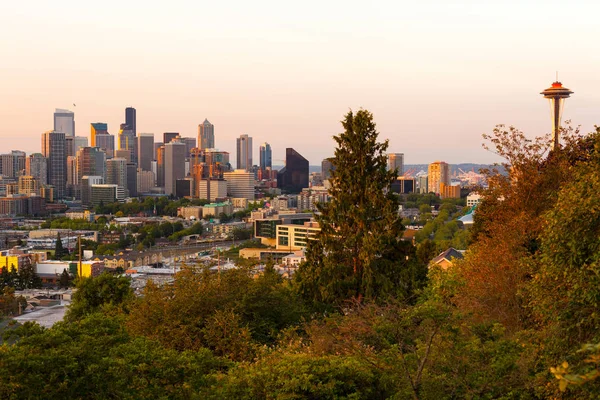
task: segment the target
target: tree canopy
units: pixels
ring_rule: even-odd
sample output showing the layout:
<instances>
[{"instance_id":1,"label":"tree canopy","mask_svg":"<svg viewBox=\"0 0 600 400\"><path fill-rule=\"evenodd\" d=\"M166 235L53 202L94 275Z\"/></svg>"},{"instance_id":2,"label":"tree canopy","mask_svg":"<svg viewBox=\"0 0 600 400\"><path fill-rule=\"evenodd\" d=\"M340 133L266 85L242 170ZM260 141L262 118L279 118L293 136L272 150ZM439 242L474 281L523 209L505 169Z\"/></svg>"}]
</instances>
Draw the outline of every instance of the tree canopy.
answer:
<instances>
[{"instance_id":1,"label":"tree canopy","mask_svg":"<svg viewBox=\"0 0 600 400\"><path fill-rule=\"evenodd\" d=\"M388 171L386 153L388 141L379 142L375 123L372 114L364 109L356 113L348 112L341 124L345 131L334 137L337 145L334 156L331 160L333 166L331 179L330 202L318 204L318 212L315 217L321 229L314 239L308 241L306 262L302 264L296 275L296 282L300 292L308 300L328 304L339 304L349 299L375 298L398 294L411 286L409 274L402 273L409 269L414 260L412 246L406 246L400 239L403 229L398 211L398 198L389 188L397 176L396 171Z\"/></svg>"}]
</instances>

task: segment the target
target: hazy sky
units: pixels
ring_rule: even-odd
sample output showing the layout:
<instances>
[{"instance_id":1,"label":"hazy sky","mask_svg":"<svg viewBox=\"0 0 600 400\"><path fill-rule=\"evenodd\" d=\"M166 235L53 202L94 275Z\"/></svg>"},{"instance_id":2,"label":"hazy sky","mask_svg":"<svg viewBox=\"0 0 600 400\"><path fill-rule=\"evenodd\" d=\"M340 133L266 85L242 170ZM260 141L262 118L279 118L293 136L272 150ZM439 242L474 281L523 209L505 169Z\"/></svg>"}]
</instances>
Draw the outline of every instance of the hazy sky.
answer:
<instances>
[{"instance_id":1,"label":"hazy sky","mask_svg":"<svg viewBox=\"0 0 600 400\"><path fill-rule=\"evenodd\" d=\"M40 150L40 133L52 129L54 107L75 110L77 136L89 136L90 122L108 122L110 132L116 134L126 106L136 107L138 132L153 132L159 141L164 131L178 131L184 136L197 136L197 125L207 118L215 125L216 148L230 152L235 161L235 138L244 133L253 137L256 161L259 144L266 141L272 144L274 164L280 164L287 146L294 148L315 164L334 153L332 136L342 130L339 122L348 109L365 108L373 112L382 138L390 139L390 152L404 152L406 163L426 163L439 159L451 162L490 162L496 159L481 148L481 135L500 123L516 125L531 136L550 131L549 104L539 93L553 82L556 69L563 84L576 93L567 102L564 116L588 131L600 122L597 111L600 107L600 2L584 1L363 1L194 1L96 1L5 1L0 6L0 153L16 149L32 152Z\"/></svg>"}]
</instances>

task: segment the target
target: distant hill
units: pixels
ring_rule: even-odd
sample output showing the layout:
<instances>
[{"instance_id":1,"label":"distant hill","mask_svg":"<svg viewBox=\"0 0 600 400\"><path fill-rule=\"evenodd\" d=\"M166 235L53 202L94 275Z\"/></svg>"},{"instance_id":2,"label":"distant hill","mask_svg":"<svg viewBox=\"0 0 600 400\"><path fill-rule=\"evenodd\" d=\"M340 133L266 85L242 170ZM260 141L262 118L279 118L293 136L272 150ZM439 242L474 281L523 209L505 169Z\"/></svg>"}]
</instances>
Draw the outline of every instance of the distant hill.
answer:
<instances>
[{"instance_id":1,"label":"distant hill","mask_svg":"<svg viewBox=\"0 0 600 400\"><path fill-rule=\"evenodd\" d=\"M492 165L488 164L462 163L458 164L450 164L450 172L451 176L455 175L460 173L459 168L465 172L473 171L477 173L484 168L490 168ZM404 168L405 172L411 169L415 169L415 173L418 173L419 171L423 171L427 172L428 164L405 164ZM309 165L309 173L317 172L320 173L321 171L321 165ZM280 170L284 165L273 165L273 169Z\"/></svg>"},{"instance_id":2,"label":"distant hill","mask_svg":"<svg viewBox=\"0 0 600 400\"><path fill-rule=\"evenodd\" d=\"M473 171L477 173L482 169L491 167L489 164L462 163L460 164L450 164L450 174L452 175L460 173L459 169L465 172ZM415 173L418 173L419 171L423 171L427 172L428 164L404 164L404 171L408 171L411 169L415 169Z\"/></svg>"}]
</instances>

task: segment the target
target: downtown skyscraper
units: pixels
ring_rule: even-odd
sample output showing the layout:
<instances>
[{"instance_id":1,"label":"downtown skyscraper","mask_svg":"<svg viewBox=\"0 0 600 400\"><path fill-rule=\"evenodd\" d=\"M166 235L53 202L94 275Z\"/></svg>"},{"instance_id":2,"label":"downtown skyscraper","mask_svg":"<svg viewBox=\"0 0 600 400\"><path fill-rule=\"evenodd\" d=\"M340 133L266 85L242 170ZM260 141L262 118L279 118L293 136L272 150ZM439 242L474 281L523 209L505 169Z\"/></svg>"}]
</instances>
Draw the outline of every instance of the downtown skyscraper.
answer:
<instances>
[{"instance_id":1,"label":"downtown skyscraper","mask_svg":"<svg viewBox=\"0 0 600 400\"><path fill-rule=\"evenodd\" d=\"M277 187L288 193L300 193L303 188L309 188L309 161L302 156L302 155L292 148L286 148L286 166L278 172L277 183Z\"/></svg>"},{"instance_id":2,"label":"downtown skyscraper","mask_svg":"<svg viewBox=\"0 0 600 400\"><path fill-rule=\"evenodd\" d=\"M388 166L387 168L389 171L396 170L398 175L400 176L404 174L404 153L389 153L387 154L388 162Z\"/></svg>"},{"instance_id":3,"label":"downtown skyscraper","mask_svg":"<svg viewBox=\"0 0 600 400\"><path fill-rule=\"evenodd\" d=\"M125 150L129 152L129 159L133 162L137 163L137 155L136 146L137 148L136 138L135 134L129 125L125 124L121 124L121 128L119 132L119 150Z\"/></svg>"},{"instance_id":4,"label":"downtown skyscraper","mask_svg":"<svg viewBox=\"0 0 600 400\"><path fill-rule=\"evenodd\" d=\"M91 147L98 147L106 152L106 158L111 158L114 156L115 146L114 135L110 135L108 132L108 125L105 123L98 122L96 123L91 123L90 142Z\"/></svg>"},{"instance_id":5,"label":"downtown skyscraper","mask_svg":"<svg viewBox=\"0 0 600 400\"><path fill-rule=\"evenodd\" d=\"M75 127L74 114L72 111L64 109L55 109L54 118L54 132L60 132L65 133L65 137L71 137L75 136Z\"/></svg>"},{"instance_id":6,"label":"downtown skyscraper","mask_svg":"<svg viewBox=\"0 0 600 400\"><path fill-rule=\"evenodd\" d=\"M165 150L164 155L164 176L165 194L170 195L175 195L176 191L176 180L185 178L185 162L186 144L178 140L174 140L164 145Z\"/></svg>"},{"instance_id":7,"label":"downtown skyscraper","mask_svg":"<svg viewBox=\"0 0 600 400\"><path fill-rule=\"evenodd\" d=\"M48 160L40 153L33 153L28 156L26 160L26 175L31 176L38 180L40 186L47 184L47 164Z\"/></svg>"},{"instance_id":8,"label":"downtown skyscraper","mask_svg":"<svg viewBox=\"0 0 600 400\"><path fill-rule=\"evenodd\" d=\"M137 151L138 167L145 171L151 171L151 167L154 156L154 133L141 133L137 138Z\"/></svg>"},{"instance_id":9,"label":"downtown skyscraper","mask_svg":"<svg viewBox=\"0 0 600 400\"><path fill-rule=\"evenodd\" d=\"M259 148L259 155L260 169L263 171L267 169L268 168L272 168L272 153L270 144L269 144L265 142Z\"/></svg>"},{"instance_id":10,"label":"downtown skyscraper","mask_svg":"<svg viewBox=\"0 0 600 400\"><path fill-rule=\"evenodd\" d=\"M47 180L48 184L54 186L54 190L55 198L60 199L64 198L66 193L67 171L66 140L66 136L64 132L49 131L42 134L42 144L41 142L42 155L48 159L47 164Z\"/></svg>"},{"instance_id":11,"label":"downtown skyscraper","mask_svg":"<svg viewBox=\"0 0 600 400\"><path fill-rule=\"evenodd\" d=\"M135 137L137 134L137 128L136 113L136 109L132 107L127 107L125 110L125 123L129 128L129 130L133 131Z\"/></svg>"},{"instance_id":12,"label":"downtown skyscraper","mask_svg":"<svg viewBox=\"0 0 600 400\"><path fill-rule=\"evenodd\" d=\"M203 123L198 125L198 138L197 143L198 147L202 150L209 148L215 148L214 129L214 125L210 123L206 118Z\"/></svg>"},{"instance_id":13,"label":"downtown skyscraper","mask_svg":"<svg viewBox=\"0 0 600 400\"><path fill-rule=\"evenodd\" d=\"M237 140L237 161L236 168L239 169L249 170L253 167L252 152L252 137L250 137L246 134L242 134Z\"/></svg>"}]
</instances>

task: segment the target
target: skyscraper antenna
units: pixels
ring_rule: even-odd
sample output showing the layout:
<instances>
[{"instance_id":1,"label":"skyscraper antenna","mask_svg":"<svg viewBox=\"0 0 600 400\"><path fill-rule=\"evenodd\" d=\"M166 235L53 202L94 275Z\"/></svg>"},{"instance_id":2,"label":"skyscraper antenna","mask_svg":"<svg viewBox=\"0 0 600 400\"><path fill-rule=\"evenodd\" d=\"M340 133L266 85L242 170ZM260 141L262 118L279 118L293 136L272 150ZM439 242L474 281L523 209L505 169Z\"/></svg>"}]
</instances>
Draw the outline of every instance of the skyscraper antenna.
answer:
<instances>
[{"instance_id":1,"label":"skyscraper antenna","mask_svg":"<svg viewBox=\"0 0 600 400\"><path fill-rule=\"evenodd\" d=\"M556 82L558 82L558 71L556 71Z\"/></svg>"}]
</instances>

